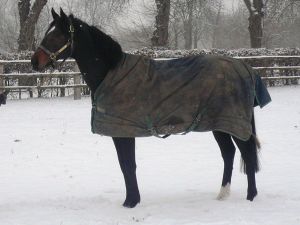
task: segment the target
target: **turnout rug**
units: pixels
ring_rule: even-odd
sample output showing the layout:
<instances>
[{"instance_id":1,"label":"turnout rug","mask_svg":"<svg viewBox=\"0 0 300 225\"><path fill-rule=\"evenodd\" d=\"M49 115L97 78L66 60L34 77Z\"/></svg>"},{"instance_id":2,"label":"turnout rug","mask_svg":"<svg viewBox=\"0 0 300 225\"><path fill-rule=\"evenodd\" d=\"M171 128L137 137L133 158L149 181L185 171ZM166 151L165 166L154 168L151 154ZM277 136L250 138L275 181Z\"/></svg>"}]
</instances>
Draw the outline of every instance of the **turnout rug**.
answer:
<instances>
[{"instance_id":1,"label":"turnout rug","mask_svg":"<svg viewBox=\"0 0 300 225\"><path fill-rule=\"evenodd\" d=\"M110 71L97 89L93 98L92 119L91 124L93 133L114 137L140 137L179 134L185 134L191 131L222 131L233 135L242 140L248 140L252 133L251 121L253 113L253 107L258 104L262 107L271 101L269 94L256 72L242 61L228 57L205 55L158 61L137 55L124 54L122 61L114 70Z\"/></svg>"}]
</instances>

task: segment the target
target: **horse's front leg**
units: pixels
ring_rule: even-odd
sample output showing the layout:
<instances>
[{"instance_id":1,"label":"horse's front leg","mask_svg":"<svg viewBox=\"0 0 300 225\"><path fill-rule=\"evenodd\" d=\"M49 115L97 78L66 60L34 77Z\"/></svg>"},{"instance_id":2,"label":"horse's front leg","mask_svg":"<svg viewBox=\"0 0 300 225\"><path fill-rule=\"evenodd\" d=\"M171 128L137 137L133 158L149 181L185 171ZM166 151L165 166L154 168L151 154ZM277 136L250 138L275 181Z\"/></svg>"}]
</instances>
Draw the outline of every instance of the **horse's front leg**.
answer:
<instances>
[{"instance_id":1,"label":"horse's front leg","mask_svg":"<svg viewBox=\"0 0 300 225\"><path fill-rule=\"evenodd\" d=\"M124 203L123 204L124 207L134 208L140 201L140 196L137 182L136 173L135 149L135 138L123 138L113 137L113 140L117 151L119 163L123 174L124 176L126 188L126 198Z\"/></svg>"}]
</instances>

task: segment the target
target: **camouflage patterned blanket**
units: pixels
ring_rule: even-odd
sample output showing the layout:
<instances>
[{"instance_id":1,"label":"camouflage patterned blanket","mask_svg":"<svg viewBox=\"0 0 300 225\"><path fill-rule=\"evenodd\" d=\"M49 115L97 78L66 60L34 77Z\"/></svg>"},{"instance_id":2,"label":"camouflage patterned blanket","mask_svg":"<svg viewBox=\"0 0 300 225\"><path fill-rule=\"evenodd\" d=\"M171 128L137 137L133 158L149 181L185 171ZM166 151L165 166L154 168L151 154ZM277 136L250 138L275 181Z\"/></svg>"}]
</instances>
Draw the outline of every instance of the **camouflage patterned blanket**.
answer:
<instances>
[{"instance_id":1,"label":"camouflage patterned blanket","mask_svg":"<svg viewBox=\"0 0 300 225\"><path fill-rule=\"evenodd\" d=\"M254 71L240 60L218 56L195 56L171 60L157 61L140 56L126 54L118 67L110 71L95 93L92 112L92 132L106 136L119 137L141 137L185 133L192 131L211 131L215 130L227 132L243 140L248 140L252 133L251 120L255 101L262 106L269 102L270 98L266 89ZM263 99L255 93L265 93ZM256 87L262 90L257 92Z\"/></svg>"}]
</instances>

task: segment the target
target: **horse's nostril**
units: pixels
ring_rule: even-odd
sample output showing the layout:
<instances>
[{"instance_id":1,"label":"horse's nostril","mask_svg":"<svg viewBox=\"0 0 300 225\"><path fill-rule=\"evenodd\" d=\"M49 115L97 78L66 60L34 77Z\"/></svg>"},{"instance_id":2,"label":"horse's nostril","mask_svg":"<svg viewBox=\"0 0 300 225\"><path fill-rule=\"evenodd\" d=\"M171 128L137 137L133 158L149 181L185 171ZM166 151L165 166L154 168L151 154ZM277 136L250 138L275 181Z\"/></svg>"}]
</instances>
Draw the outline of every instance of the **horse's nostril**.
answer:
<instances>
[{"instance_id":1,"label":"horse's nostril","mask_svg":"<svg viewBox=\"0 0 300 225\"><path fill-rule=\"evenodd\" d=\"M33 69L36 70L38 69L38 63L39 65L38 60L36 57L32 57L31 62Z\"/></svg>"}]
</instances>

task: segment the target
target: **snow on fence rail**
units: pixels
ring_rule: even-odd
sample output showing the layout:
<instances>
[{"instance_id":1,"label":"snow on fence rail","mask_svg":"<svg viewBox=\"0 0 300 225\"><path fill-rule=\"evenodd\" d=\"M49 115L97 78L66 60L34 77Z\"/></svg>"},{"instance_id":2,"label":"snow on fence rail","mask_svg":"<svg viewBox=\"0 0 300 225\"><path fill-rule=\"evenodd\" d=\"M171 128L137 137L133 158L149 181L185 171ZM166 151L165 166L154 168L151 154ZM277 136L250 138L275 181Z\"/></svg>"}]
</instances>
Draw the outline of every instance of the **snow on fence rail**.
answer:
<instances>
[{"instance_id":1,"label":"snow on fence rail","mask_svg":"<svg viewBox=\"0 0 300 225\"><path fill-rule=\"evenodd\" d=\"M63 72L55 72L35 73L31 72L27 73L4 73L4 68L7 66L19 64L30 64L30 60L0 60L0 91L3 90L19 91L19 98L21 98L21 92L25 90L31 92L35 89L39 92L38 93L44 90L55 89L62 89L64 94L66 89L73 89L74 99L81 99L82 88L87 88L87 85L83 83L80 72L78 72L77 66L73 66L73 71ZM286 66L277 66L277 62L275 66L253 66L254 69L259 71L260 74L262 74L262 78L267 84L271 86L275 85L274 81L281 81L281 83L290 84L299 84L300 78L300 65ZM281 59L300 59L300 56L251 56L233 57L238 59L247 60L254 60L259 61L267 59L277 61ZM49 84L47 85L43 84L43 79L51 79L54 78L72 79L74 81L70 84L57 85ZM35 84L25 85L20 85L19 79L25 79L23 78L33 79L36 81ZM15 80L17 85L12 85L14 86L6 85L8 80ZM74 60L67 60L67 62L76 64ZM259 63L260 65L263 63Z\"/></svg>"},{"instance_id":2,"label":"snow on fence rail","mask_svg":"<svg viewBox=\"0 0 300 225\"><path fill-rule=\"evenodd\" d=\"M31 98L33 95L33 90L36 89L38 93L40 93L44 90L53 89L61 89L64 94L66 89L73 89L74 99L76 100L81 98L81 89L87 87L87 85L83 83L81 79L81 74L78 70L77 66L74 66L73 69L75 71L61 72L48 72L38 73L34 72L26 73L4 73L5 66L19 64L30 64L30 60L0 60L0 91L2 90L19 91L19 99L21 99L22 93L24 90L29 92ZM47 79L51 80L54 78L72 79L72 84L55 85L51 84L52 82L48 85L43 85L43 79ZM20 79L33 79L37 81L33 84L27 85L20 85ZM6 85L8 80L15 80L17 85ZM67 62L75 63L75 60L67 60ZM38 94L40 98L41 94Z\"/></svg>"}]
</instances>

